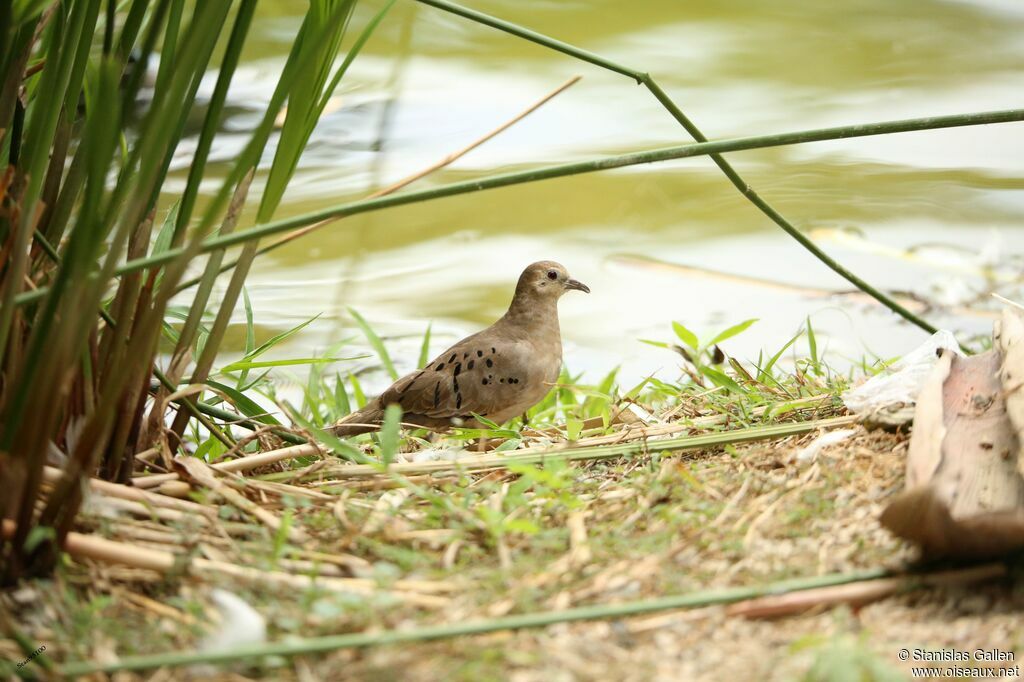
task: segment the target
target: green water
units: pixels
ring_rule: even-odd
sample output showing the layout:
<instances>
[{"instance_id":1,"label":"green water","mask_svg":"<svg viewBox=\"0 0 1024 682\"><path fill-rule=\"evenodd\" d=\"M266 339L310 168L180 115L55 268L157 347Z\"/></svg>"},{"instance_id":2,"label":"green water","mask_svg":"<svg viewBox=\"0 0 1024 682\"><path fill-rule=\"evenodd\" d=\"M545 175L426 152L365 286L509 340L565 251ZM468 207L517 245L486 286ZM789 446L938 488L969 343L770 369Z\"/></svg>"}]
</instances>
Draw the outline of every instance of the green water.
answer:
<instances>
[{"instance_id":1,"label":"green water","mask_svg":"<svg viewBox=\"0 0 1024 682\"><path fill-rule=\"evenodd\" d=\"M782 345L809 316L836 363L904 352L926 337L881 309L844 298L822 298L722 278L653 268L619 256L628 254L806 287L844 290L849 288L742 198L708 159L687 159L477 193L345 219L258 260L248 286L258 321L267 332L324 313L280 354L304 356L357 333L344 317L345 306L355 306L385 335L402 370L414 362L421 332L433 321L436 350L502 314L518 272L534 259L557 259L594 291L562 299L562 326L568 366L598 373L620 364L630 377L675 367L675 356L636 342L638 338L667 339L674 319L703 335L750 316L762 320L726 348L743 359ZM471 6L651 73L710 139L904 118L1024 106L1024 3L1017 0L878 0L683 2L663 0L511 2L473 2ZM648 92L628 79L411 1L400 0L338 90L340 106L322 119L278 214L279 218L357 199L434 163L504 122L573 75L583 80L512 129L412 187L420 188L518 169L688 142L689 138ZM743 152L729 157L747 180L802 230L816 230L823 247L856 272L883 288L914 291L953 304L987 302L989 283L977 270L992 267L1002 280L995 289L1019 300L1024 244L1024 124L1004 124ZM306 3L262 0L235 88L223 136L213 153L223 171L257 120L276 80ZM967 335L989 331L990 318L929 311L931 321ZM381 3L362 4L353 25L360 27ZM860 242L836 239L836 230L854 230ZM913 260L899 254L917 246Z\"/></svg>"}]
</instances>

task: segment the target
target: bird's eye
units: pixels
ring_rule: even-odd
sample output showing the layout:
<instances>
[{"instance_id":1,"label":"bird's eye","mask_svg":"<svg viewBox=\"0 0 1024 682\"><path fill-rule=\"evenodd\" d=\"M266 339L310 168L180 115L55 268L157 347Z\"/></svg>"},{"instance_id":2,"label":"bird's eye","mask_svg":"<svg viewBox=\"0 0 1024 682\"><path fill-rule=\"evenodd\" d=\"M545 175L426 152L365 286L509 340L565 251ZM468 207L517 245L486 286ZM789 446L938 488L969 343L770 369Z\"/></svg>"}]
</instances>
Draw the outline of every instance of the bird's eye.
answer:
<instances>
[{"instance_id":1,"label":"bird's eye","mask_svg":"<svg viewBox=\"0 0 1024 682\"><path fill-rule=\"evenodd\" d=\"M547 275L548 279L552 280L556 280L558 276L556 271L552 270L548 270Z\"/></svg>"}]
</instances>

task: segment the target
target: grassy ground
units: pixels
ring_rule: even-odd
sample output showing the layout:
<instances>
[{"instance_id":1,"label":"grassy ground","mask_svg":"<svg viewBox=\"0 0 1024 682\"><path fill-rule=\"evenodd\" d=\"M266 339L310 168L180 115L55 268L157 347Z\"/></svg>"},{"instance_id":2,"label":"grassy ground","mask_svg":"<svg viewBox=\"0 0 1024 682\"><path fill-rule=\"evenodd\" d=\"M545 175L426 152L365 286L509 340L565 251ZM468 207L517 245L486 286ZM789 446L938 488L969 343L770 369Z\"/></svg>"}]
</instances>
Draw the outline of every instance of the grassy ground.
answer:
<instances>
[{"instance_id":1,"label":"grassy ground","mask_svg":"<svg viewBox=\"0 0 1024 682\"><path fill-rule=\"evenodd\" d=\"M616 401L613 376L598 386L561 388L535 411L532 428L519 424L487 434L506 461L472 470L483 455L462 450L469 432L427 443L414 435L392 444L389 433L353 442L363 456L405 462L401 474L363 467L330 455L289 460L221 479L277 522L277 528L238 501L194 480L186 495L212 513L177 513L93 494L78 530L193 560L191 574L175 569L168 573L67 557L53 580L29 583L2 598L28 645L46 644L46 661L93 660L190 649L235 633L241 626L212 607L211 588L229 589L264 616L270 640L490 619L512 614L632 601L669 594L876 568L898 569L913 561L913 551L880 528L877 518L887 499L901 488L908 436L841 424L852 433L838 444L807 450L822 431L679 451L654 452L660 434L731 433L748 426L810 423L846 413L837 396L845 384L813 357L798 362L796 373L732 371L728 376L696 361L676 385L650 381ZM227 679L552 679L904 679L910 668L896 657L899 648L995 648L1022 653L1024 631L1018 616L1024 598L1007 585L912 592L858 609L820 609L774 622L731 617L718 606L370 649L291 659L268 657L233 663ZM520 454L564 447L569 437L599 459L526 463ZM214 669L194 668L140 673L141 679L205 678ZM613 441L643 443L626 456L602 457ZM15 641L0 641L4 659L26 658ZM721 360L695 343L690 356ZM300 582L318 575L316 588Z\"/></svg>"}]
</instances>

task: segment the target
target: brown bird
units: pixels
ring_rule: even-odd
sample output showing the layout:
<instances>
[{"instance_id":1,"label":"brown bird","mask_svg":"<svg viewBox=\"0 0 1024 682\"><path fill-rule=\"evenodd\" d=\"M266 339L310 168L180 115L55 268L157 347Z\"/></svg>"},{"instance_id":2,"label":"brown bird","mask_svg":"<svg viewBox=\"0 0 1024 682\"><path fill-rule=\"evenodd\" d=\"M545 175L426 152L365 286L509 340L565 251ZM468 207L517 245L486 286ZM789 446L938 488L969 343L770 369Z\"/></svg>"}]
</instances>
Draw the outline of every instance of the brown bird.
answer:
<instances>
[{"instance_id":1,"label":"brown bird","mask_svg":"<svg viewBox=\"0 0 1024 682\"><path fill-rule=\"evenodd\" d=\"M590 291L587 286L570 277L563 266L553 261L541 261L528 265L519 278L512 301L505 315L486 329L464 339L442 353L425 367L401 378L361 409L345 417L330 429L338 436L350 436L376 430L388 405L397 404L403 411L402 422L434 430L444 430L457 423L474 429L484 426L472 416L478 415L499 424L523 414L545 396L560 375L562 348L556 302L569 290Z\"/></svg>"}]
</instances>

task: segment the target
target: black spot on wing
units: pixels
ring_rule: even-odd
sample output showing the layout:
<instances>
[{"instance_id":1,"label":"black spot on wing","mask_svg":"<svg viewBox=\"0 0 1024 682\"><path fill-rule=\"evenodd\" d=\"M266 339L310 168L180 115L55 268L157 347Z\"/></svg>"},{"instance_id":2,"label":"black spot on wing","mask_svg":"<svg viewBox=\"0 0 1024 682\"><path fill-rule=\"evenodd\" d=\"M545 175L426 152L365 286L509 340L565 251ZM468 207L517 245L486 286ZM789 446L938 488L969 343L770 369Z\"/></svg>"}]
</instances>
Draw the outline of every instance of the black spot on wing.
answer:
<instances>
[{"instance_id":1,"label":"black spot on wing","mask_svg":"<svg viewBox=\"0 0 1024 682\"><path fill-rule=\"evenodd\" d=\"M461 371L462 366L461 363L456 363L456 364L453 371L453 376L458 376Z\"/></svg>"},{"instance_id":2,"label":"black spot on wing","mask_svg":"<svg viewBox=\"0 0 1024 682\"><path fill-rule=\"evenodd\" d=\"M435 409L439 407L440 397L440 380L435 385L433 400L433 406Z\"/></svg>"},{"instance_id":3,"label":"black spot on wing","mask_svg":"<svg viewBox=\"0 0 1024 682\"><path fill-rule=\"evenodd\" d=\"M483 356L483 351L479 350L477 350L476 353L478 358Z\"/></svg>"},{"instance_id":4,"label":"black spot on wing","mask_svg":"<svg viewBox=\"0 0 1024 682\"><path fill-rule=\"evenodd\" d=\"M488 368L493 367L493 360L490 358L489 357L486 361L486 364Z\"/></svg>"},{"instance_id":5,"label":"black spot on wing","mask_svg":"<svg viewBox=\"0 0 1024 682\"><path fill-rule=\"evenodd\" d=\"M448 360L449 364L450 363L454 362L457 356L457 353L453 353L449 359Z\"/></svg>"},{"instance_id":6,"label":"black spot on wing","mask_svg":"<svg viewBox=\"0 0 1024 682\"><path fill-rule=\"evenodd\" d=\"M496 353L496 348L494 347L491 348L491 353L494 354Z\"/></svg>"},{"instance_id":7,"label":"black spot on wing","mask_svg":"<svg viewBox=\"0 0 1024 682\"><path fill-rule=\"evenodd\" d=\"M445 366L445 364L444 363L440 363L435 367L435 371L437 371L439 372L443 370Z\"/></svg>"},{"instance_id":8,"label":"black spot on wing","mask_svg":"<svg viewBox=\"0 0 1024 682\"><path fill-rule=\"evenodd\" d=\"M468 361L467 370L472 370L474 367L475 361L473 360Z\"/></svg>"},{"instance_id":9,"label":"black spot on wing","mask_svg":"<svg viewBox=\"0 0 1024 682\"><path fill-rule=\"evenodd\" d=\"M406 384L399 393L399 396L404 395L420 377L423 373L423 370L420 370L413 379Z\"/></svg>"}]
</instances>

